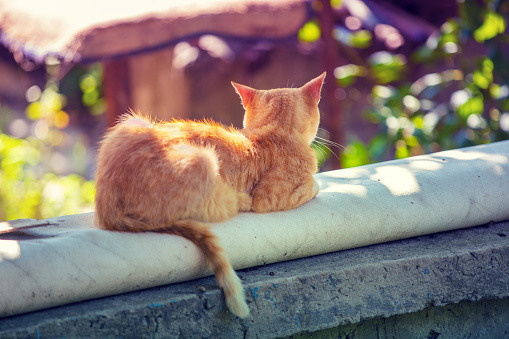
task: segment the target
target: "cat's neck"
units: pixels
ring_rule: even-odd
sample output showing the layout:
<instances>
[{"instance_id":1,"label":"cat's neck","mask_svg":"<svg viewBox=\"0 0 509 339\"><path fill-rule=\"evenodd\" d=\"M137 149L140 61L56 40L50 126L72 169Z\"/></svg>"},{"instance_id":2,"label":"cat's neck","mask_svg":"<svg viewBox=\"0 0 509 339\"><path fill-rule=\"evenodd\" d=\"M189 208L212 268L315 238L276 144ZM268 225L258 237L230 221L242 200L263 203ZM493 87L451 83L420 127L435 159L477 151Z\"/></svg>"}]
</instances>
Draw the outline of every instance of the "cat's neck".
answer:
<instances>
[{"instance_id":1,"label":"cat's neck","mask_svg":"<svg viewBox=\"0 0 509 339\"><path fill-rule=\"evenodd\" d=\"M263 126L265 127L250 129L242 129L241 132L247 139L253 142L257 141L264 140L268 142L277 142L278 144L285 143L299 144L302 147L309 146L309 145L301 134L296 130L292 128L289 129L276 126Z\"/></svg>"}]
</instances>

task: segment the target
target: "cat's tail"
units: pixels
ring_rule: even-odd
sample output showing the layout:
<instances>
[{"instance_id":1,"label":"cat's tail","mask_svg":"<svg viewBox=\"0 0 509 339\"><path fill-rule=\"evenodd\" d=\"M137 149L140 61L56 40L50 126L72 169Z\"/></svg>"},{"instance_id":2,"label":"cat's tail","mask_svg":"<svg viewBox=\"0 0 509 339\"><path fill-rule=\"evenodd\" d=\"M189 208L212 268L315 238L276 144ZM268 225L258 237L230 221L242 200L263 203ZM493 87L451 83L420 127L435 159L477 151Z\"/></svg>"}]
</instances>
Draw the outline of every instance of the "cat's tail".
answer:
<instances>
[{"instance_id":1,"label":"cat's tail","mask_svg":"<svg viewBox=\"0 0 509 339\"><path fill-rule=\"evenodd\" d=\"M231 312L241 318L245 318L249 316L249 309L245 300L244 290L240 280L229 262L223 249L219 243L217 236L212 232L209 225L198 221L188 219L174 222L172 226L168 229L171 233L181 236L191 241L202 250L208 264L215 273L217 283L224 291L226 303ZM167 233L165 228L162 232ZM156 233L160 230L154 230Z\"/></svg>"},{"instance_id":2,"label":"cat's tail","mask_svg":"<svg viewBox=\"0 0 509 339\"><path fill-rule=\"evenodd\" d=\"M105 229L122 231L137 232L153 232L178 235L191 241L203 252L207 263L214 272L218 285L223 289L227 306L231 312L241 318L247 318L250 312L245 299L244 290L240 280L233 269L217 237L211 230L208 224L189 219L174 221L168 226L149 226L141 221L127 217L122 220L123 228L103 226ZM98 222L99 226L105 223Z\"/></svg>"}]
</instances>

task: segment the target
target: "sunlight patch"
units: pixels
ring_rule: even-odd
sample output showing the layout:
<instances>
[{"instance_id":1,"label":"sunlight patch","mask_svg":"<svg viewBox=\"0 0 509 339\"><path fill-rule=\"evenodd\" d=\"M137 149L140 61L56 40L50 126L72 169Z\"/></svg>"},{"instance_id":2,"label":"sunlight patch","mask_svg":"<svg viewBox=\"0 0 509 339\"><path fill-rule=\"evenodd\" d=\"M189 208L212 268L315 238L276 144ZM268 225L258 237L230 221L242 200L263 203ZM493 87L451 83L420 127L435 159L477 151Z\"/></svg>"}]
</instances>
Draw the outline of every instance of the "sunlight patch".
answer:
<instances>
[{"instance_id":1,"label":"sunlight patch","mask_svg":"<svg viewBox=\"0 0 509 339\"><path fill-rule=\"evenodd\" d=\"M390 191L392 195L397 196L402 196L414 194L420 191L419 185L415 177L410 170L401 167L395 166L384 166L376 169L376 174L372 175L371 179L379 182L385 186Z\"/></svg>"}]
</instances>

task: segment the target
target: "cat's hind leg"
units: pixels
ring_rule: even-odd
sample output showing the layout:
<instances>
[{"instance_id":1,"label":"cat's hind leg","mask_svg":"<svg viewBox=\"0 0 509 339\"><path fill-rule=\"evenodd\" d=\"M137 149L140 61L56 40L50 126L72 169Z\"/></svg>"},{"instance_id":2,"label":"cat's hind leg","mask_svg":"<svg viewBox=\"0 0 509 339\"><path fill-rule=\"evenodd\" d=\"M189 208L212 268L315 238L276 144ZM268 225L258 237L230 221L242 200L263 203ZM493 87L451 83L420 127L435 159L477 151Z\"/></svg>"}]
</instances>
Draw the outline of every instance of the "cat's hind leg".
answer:
<instances>
[{"instance_id":1,"label":"cat's hind leg","mask_svg":"<svg viewBox=\"0 0 509 339\"><path fill-rule=\"evenodd\" d=\"M318 193L319 189L318 185L312 176L303 176L298 173L280 170L275 170L267 172L263 178L253 190L252 194L253 198L252 211L260 213L265 213L269 212L289 210L301 205L315 197Z\"/></svg>"},{"instance_id":2,"label":"cat's hind leg","mask_svg":"<svg viewBox=\"0 0 509 339\"><path fill-rule=\"evenodd\" d=\"M237 192L219 176L216 176L216 181L214 186L208 197L205 198L202 214L198 218L199 220L211 222L217 222L226 220L236 215L240 211L247 211L251 210L252 200L250 196L246 193L241 193Z\"/></svg>"},{"instance_id":3,"label":"cat's hind leg","mask_svg":"<svg viewBox=\"0 0 509 339\"><path fill-rule=\"evenodd\" d=\"M252 198L250 195L244 192L239 192L237 193L238 205L238 210L241 211L250 211L252 208L252 202L253 204Z\"/></svg>"}]
</instances>

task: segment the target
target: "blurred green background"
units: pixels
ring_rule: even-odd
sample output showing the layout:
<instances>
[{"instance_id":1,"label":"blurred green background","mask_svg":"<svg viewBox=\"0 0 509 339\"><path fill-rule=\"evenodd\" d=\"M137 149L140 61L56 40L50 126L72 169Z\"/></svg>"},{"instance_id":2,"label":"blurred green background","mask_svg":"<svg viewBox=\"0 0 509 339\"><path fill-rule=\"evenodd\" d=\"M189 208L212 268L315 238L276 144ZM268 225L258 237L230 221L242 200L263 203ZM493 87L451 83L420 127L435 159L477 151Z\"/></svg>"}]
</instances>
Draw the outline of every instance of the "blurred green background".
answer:
<instances>
[{"instance_id":1,"label":"blurred green background","mask_svg":"<svg viewBox=\"0 0 509 339\"><path fill-rule=\"evenodd\" d=\"M392 26L386 25L379 31L367 28L352 19L335 23L332 32L325 32L318 18L323 8L318 1L312 4L317 16L304 24L293 43L308 48L318 45L325 34L331 34L345 58L338 63L333 74L328 74L328 82L334 79L336 87L335 95L346 111L360 98L355 93L361 88L369 93L365 107L359 114L371 127L369 137L360 138L350 135L346 136L344 146L320 139L313 144L321 167L335 156L343 168L444 150L509 139L509 37L506 32L509 15L509 3L504 1L481 1L465 0L457 3L457 12L449 18L435 31L410 49L404 49L406 43ZM104 114L106 107L103 92L102 68L100 64L75 66L62 77L59 60L48 58L44 66L38 70L42 83L28 87L20 116L20 107L0 100L0 221L22 218L46 218L93 210L95 189L93 181L94 153L91 149L104 130ZM334 10L342 11L342 1L334 0L330 3ZM373 48L381 42L377 35L385 39L385 48ZM321 126L326 130L331 126Z\"/></svg>"},{"instance_id":2,"label":"blurred green background","mask_svg":"<svg viewBox=\"0 0 509 339\"><path fill-rule=\"evenodd\" d=\"M509 36L506 32L509 15L509 3L502 1L458 1L458 14L447 20L440 28L406 56L386 50L373 53L365 60L353 58L357 61L337 67L334 73L339 91L343 93L359 83L370 88L369 108L363 112L364 119L377 125L377 133L366 142L353 138L339 156L343 169L391 159L399 159L420 154L505 140L509 138ZM358 30L354 32L337 29L333 34L348 50L367 49L373 44L374 36L370 30ZM299 34L300 40L309 41L320 38L318 21L311 21L304 26ZM332 154L324 146L316 145L321 150L317 153L321 163Z\"/></svg>"}]
</instances>

